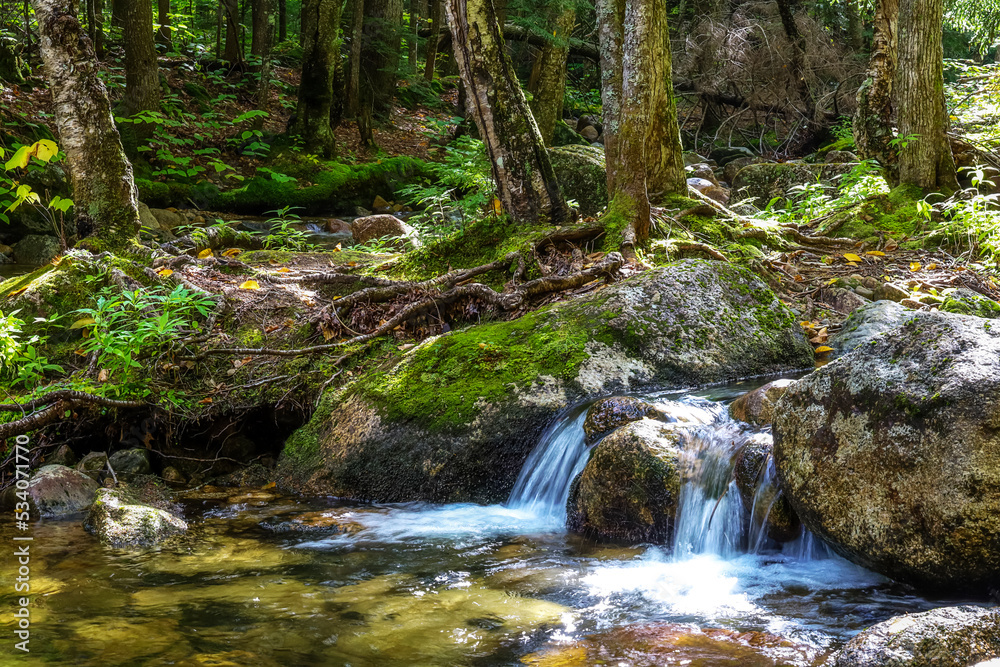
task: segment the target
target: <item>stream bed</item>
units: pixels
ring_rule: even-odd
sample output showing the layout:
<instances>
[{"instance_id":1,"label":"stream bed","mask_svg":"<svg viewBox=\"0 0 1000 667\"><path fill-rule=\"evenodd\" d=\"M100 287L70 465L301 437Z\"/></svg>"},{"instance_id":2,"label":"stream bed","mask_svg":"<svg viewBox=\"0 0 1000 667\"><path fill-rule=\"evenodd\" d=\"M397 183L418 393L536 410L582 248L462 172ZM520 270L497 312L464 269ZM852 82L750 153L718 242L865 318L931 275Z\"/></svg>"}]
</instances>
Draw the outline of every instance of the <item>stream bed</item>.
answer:
<instances>
[{"instance_id":1,"label":"stream bed","mask_svg":"<svg viewBox=\"0 0 1000 667\"><path fill-rule=\"evenodd\" d=\"M585 461L581 407L550 428L526 465L510 500L504 505L363 504L282 496L272 491L203 488L182 501L191 530L157 548L131 552L103 547L82 529L81 519L35 523L31 551L31 664L72 665L451 666L537 665L541 666L628 665L757 666L819 664L859 630L895 615L955 602L928 599L839 558L808 534L786 545L769 545L739 531L738 503L704 494L705 485L685 483L673 547L600 545L565 532L565 501L570 479ZM680 420L704 425L699 460L729 444L736 426L725 414L722 403L754 385L738 385L694 395L655 395ZM4 586L0 602L7 610L16 604L12 586ZM3 614L3 633L12 636L11 615ZM4 572L17 571L8 554Z\"/></svg>"}]
</instances>

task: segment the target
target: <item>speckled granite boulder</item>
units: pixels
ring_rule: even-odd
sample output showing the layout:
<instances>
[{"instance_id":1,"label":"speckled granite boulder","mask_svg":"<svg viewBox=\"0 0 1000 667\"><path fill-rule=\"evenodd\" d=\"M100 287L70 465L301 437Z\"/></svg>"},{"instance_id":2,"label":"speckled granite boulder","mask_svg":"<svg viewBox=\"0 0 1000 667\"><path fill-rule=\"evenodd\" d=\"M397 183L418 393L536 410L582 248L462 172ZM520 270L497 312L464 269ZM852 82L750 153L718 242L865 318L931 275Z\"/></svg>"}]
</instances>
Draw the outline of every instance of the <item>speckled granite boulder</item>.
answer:
<instances>
[{"instance_id":1,"label":"speckled granite boulder","mask_svg":"<svg viewBox=\"0 0 1000 667\"><path fill-rule=\"evenodd\" d=\"M876 337L792 385L780 401L774 423L774 457L781 486L804 525L849 559L895 579L952 593L960 589L980 593L1000 581L1000 406L1000 327L992 320L938 312L911 311L907 321L888 335Z\"/></svg>"},{"instance_id":2,"label":"speckled granite boulder","mask_svg":"<svg viewBox=\"0 0 1000 667\"><path fill-rule=\"evenodd\" d=\"M85 529L96 536L104 543L117 548L143 547L153 545L173 535L185 532L189 526L183 519L161 509L139 504L124 492L103 488L98 490L84 525Z\"/></svg>"},{"instance_id":3,"label":"speckled granite boulder","mask_svg":"<svg viewBox=\"0 0 1000 667\"><path fill-rule=\"evenodd\" d=\"M781 379L766 384L739 397L732 403L729 410L730 416L734 419L757 425L768 425L774 420L775 407L778 401L792 384L795 380Z\"/></svg>"},{"instance_id":4,"label":"speckled granite boulder","mask_svg":"<svg viewBox=\"0 0 1000 667\"><path fill-rule=\"evenodd\" d=\"M521 468L546 426L562 411L579 401L650 387L682 387L813 366L813 353L796 319L765 284L747 270L722 262L686 260L621 281L596 292L545 307L511 321L487 323L431 338L338 391L327 393L309 423L289 438L279 466L279 484L294 491L386 501L421 500L499 502L507 499Z\"/></svg>"},{"instance_id":5,"label":"speckled granite boulder","mask_svg":"<svg viewBox=\"0 0 1000 667\"><path fill-rule=\"evenodd\" d=\"M864 630L832 658L832 667L965 667L995 658L1000 657L1000 614L997 610L971 606L937 608L926 612L895 617Z\"/></svg>"},{"instance_id":6,"label":"speckled granite boulder","mask_svg":"<svg viewBox=\"0 0 1000 667\"><path fill-rule=\"evenodd\" d=\"M29 479L27 492L31 499L32 510L31 519L37 519L39 515L46 517L57 517L84 511L91 503L98 484L85 474L62 465L46 465L36 470ZM4 494L4 504L12 507L17 500L15 497L16 487L11 485Z\"/></svg>"},{"instance_id":7,"label":"speckled granite boulder","mask_svg":"<svg viewBox=\"0 0 1000 667\"><path fill-rule=\"evenodd\" d=\"M586 437L591 442L600 436L628 423L656 414L657 410L654 406L638 398L626 396L618 396L597 400L589 409L583 426Z\"/></svg>"}]
</instances>

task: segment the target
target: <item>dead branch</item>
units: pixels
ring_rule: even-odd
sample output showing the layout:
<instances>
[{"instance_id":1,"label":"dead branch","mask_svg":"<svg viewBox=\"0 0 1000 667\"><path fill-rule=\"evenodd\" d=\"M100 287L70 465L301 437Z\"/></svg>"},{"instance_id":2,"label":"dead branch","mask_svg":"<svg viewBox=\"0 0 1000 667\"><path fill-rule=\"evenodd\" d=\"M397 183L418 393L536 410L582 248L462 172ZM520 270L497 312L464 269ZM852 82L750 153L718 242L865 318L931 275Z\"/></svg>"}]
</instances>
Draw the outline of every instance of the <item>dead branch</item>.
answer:
<instances>
[{"instance_id":1,"label":"dead branch","mask_svg":"<svg viewBox=\"0 0 1000 667\"><path fill-rule=\"evenodd\" d=\"M15 421L2 424L0 424L0 438L7 438L29 432L54 421L65 411L69 404L67 401L57 401L56 403L42 410L23 417Z\"/></svg>"},{"instance_id":2,"label":"dead branch","mask_svg":"<svg viewBox=\"0 0 1000 667\"><path fill-rule=\"evenodd\" d=\"M59 401L70 401L76 403L83 402L104 407L123 408L134 408L144 406L144 402L110 399L81 391L71 390L57 390L35 399L22 403L0 404L0 412L21 412L27 410L32 410Z\"/></svg>"},{"instance_id":3,"label":"dead branch","mask_svg":"<svg viewBox=\"0 0 1000 667\"><path fill-rule=\"evenodd\" d=\"M691 243L676 243L674 247L679 251L702 252L717 260L727 262L729 261L725 255L711 246L706 244L693 242Z\"/></svg>"}]
</instances>

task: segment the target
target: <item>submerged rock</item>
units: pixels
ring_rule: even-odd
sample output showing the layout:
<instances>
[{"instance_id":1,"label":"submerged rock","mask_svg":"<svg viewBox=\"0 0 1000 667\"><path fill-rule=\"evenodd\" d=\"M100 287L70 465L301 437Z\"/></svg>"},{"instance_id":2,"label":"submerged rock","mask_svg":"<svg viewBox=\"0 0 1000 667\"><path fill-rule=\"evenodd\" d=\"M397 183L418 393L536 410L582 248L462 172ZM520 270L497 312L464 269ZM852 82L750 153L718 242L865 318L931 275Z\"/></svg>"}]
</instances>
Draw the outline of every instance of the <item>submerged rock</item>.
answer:
<instances>
[{"instance_id":1,"label":"submerged rock","mask_svg":"<svg viewBox=\"0 0 1000 667\"><path fill-rule=\"evenodd\" d=\"M937 608L926 612L895 617L864 630L835 655L832 661L833 667L883 667L887 665L902 667L965 667L1000 656L1000 614L997 610L971 606Z\"/></svg>"},{"instance_id":2,"label":"submerged rock","mask_svg":"<svg viewBox=\"0 0 1000 667\"><path fill-rule=\"evenodd\" d=\"M788 379L781 379L766 384L739 397L730 405L729 412L733 419L757 425L767 425L773 421L775 406L780 398L795 381Z\"/></svg>"},{"instance_id":3,"label":"submerged rock","mask_svg":"<svg viewBox=\"0 0 1000 667\"><path fill-rule=\"evenodd\" d=\"M624 425L602 440L591 452L585 468L573 482L568 503L568 525L570 530L595 539L622 542L666 542L671 534L680 491L679 450L680 435L667 425L647 419Z\"/></svg>"},{"instance_id":4,"label":"submerged rock","mask_svg":"<svg viewBox=\"0 0 1000 667\"><path fill-rule=\"evenodd\" d=\"M266 530L277 533L321 533L352 534L360 531L364 528L360 523L346 519L335 513L318 511L299 514L289 518L273 518L262 521L259 525Z\"/></svg>"},{"instance_id":5,"label":"submerged rock","mask_svg":"<svg viewBox=\"0 0 1000 667\"><path fill-rule=\"evenodd\" d=\"M85 529L96 536L103 542L117 548L148 546L155 544L173 535L185 532L188 527L184 520L164 510L140 504L123 491L102 488L98 490L84 525Z\"/></svg>"},{"instance_id":6,"label":"submerged rock","mask_svg":"<svg viewBox=\"0 0 1000 667\"><path fill-rule=\"evenodd\" d=\"M343 389L326 394L310 422L288 440L279 467L280 484L298 491L384 501L419 500L496 502L506 500L525 460L548 423L561 411L580 400L652 386L686 386L813 366L813 353L795 318L766 285L746 270L720 261L687 260L634 277L585 296L552 305L513 320L479 325L426 340L399 357L395 366L374 369Z\"/></svg>"},{"instance_id":7,"label":"submerged rock","mask_svg":"<svg viewBox=\"0 0 1000 667\"><path fill-rule=\"evenodd\" d=\"M630 422L639 420L657 413L657 409L652 405L640 399L626 396L618 396L598 400L589 409L583 427L588 441L592 441L598 437Z\"/></svg>"},{"instance_id":8,"label":"submerged rock","mask_svg":"<svg viewBox=\"0 0 1000 667\"><path fill-rule=\"evenodd\" d=\"M774 424L774 457L782 487L805 526L853 561L895 579L927 587L981 592L1000 580L1000 390L1000 326L986 319L936 312L910 311L908 320L891 334L875 338L791 386L780 402Z\"/></svg>"},{"instance_id":9,"label":"submerged rock","mask_svg":"<svg viewBox=\"0 0 1000 667\"><path fill-rule=\"evenodd\" d=\"M752 536L760 534L760 530L765 530L767 537L779 543L788 542L798 538L801 534L801 523L794 510L768 473L773 444L766 435L748 439L737 456L734 477L744 511L749 518Z\"/></svg>"},{"instance_id":10,"label":"submerged rock","mask_svg":"<svg viewBox=\"0 0 1000 667\"><path fill-rule=\"evenodd\" d=\"M42 517L56 517L83 511L92 503L94 493L98 487L97 483L85 474L62 465L46 465L35 471L28 482L27 492L32 501L32 519L37 518L36 510ZM11 486L5 494L5 504L13 505L16 487Z\"/></svg>"}]
</instances>

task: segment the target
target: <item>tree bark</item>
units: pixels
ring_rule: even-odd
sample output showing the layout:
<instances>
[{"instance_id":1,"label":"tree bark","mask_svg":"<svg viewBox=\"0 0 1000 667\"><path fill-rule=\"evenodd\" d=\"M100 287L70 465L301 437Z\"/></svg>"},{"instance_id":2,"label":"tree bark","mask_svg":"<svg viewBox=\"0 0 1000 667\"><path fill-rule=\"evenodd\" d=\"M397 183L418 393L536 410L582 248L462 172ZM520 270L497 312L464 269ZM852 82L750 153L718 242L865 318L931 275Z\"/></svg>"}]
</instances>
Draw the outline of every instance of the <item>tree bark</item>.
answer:
<instances>
[{"instance_id":1,"label":"tree bark","mask_svg":"<svg viewBox=\"0 0 1000 667\"><path fill-rule=\"evenodd\" d=\"M283 42L287 40L287 0L278 0L278 41Z\"/></svg>"},{"instance_id":2,"label":"tree bark","mask_svg":"<svg viewBox=\"0 0 1000 667\"><path fill-rule=\"evenodd\" d=\"M850 46L853 51L860 53L864 49L863 28L864 28L859 5L861 0L844 0L845 4L845 12L847 17L848 23L847 35Z\"/></svg>"},{"instance_id":3,"label":"tree bark","mask_svg":"<svg viewBox=\"0 0 1000 667\"><path fill-rule=\"evenodd\" d=\"M562 116L566 77L566 64L569 48L568 40L574 28L576 17L575 5L567 4L555 18L552 24L552 40L541 49L534 65L529 89L532 93L531 109L536 120L543 141L547 146L552 144L556 123Z\"/></svg>"},{"instance_id":4,"label":"tree bark","mask_svg":"<svg viewBox=\"0 0 1000 667\"><path fill-rule=\"evenodd\" d=\"M258 55L261 59L260 76L258 83L257 98L257 108L266 113L269 109L269 98L272 66L271 59L274 39L273 22L275 0L257 0L258 15L254 27L254 34ZM265 117L260 116L255 119L254 126L258 130L262 129Z\"/></svg>"},{"instance_id":5,"label":"tree bark","mask_svg":"<svg viewBox=\"0 0 1000 667\"><path fill-rule=\"evenodd\" d=\"M958 189L956 166L947 135L948 121L943 89L943 49L942 36L943 0L901 0L899 16L899 60L897 88L898 98L899 133L901 140L899 155L899 169L900 183L916 185L927 190L954 191Z\"/></svg>"},{"instance_id":6,"label":"tree bark","mask_svg":"<svg viewBox=\"0 0 1000 667\"><path fill-rule=\"evenodd\" d=\"M784 32L791 45L790 72L792 83L804 106L803 114L810 133L817 132L816 106L806 80L804 64L805 56L805 42L795 22L793 0L776 0Z\"/></svg>"},{"instance_id":7,"label":"tree bark","mask_svg":"<svg viewBox=\"0 0 1000 667\"><path fill-rule=\"evenodd\" d=\"M303 67L299 92L299 101L297 109L297 120L293 130L305 139L307 150L332 158L335 154L335 143L334 128L331 122L334 100L334 84L339 56L339 32L341 4L339 0L304 0L302 7L302 31L304 39Z\"/></svg>"},{"instance_id":8,"label":"tree bark","mask_svg":"<svg viewBox=\"0 0 1000 667\"><path fill-rule=\"evenodd\" d=\"M238 1L236 0L221 0L226 26L225 44L223 54L223 59L234 65L243 62L243 51L240 42L239 27L240 23Z\"/></svg>"},{"instance_id":9,"label":"tree bark","mask_svg":"<svg viewBox=\"0 0 1000 667\"><path fill-rule=\"evenodd\" d=\"M414 75L417 71L417 57L418 43L419 21L420 16L417 0L409 0L409 30L407 34L407 59L408 71Z\"/></svg>"},{"instance_id":10,"label":"tree bark","mask_svg":"<svg viewBox=\"0 0 1000 667\"><path fill-rule=\"evenodd\" d=\"M154 39L152 4L150 0L125 0L122 4L123 35L124 39L126 85L122 106L123 115L132 116L142 111L159 111L160 92L159 77ZM138 142L152 136L155 125L145 123L131 124L125 143L133 150Z\"/></svg>"},{"instance_id":11,"label":"tree bark","mask_svg":"<svg viewBox=\"0 0 1000 667\"><path fill-rule=\"evenodd\" d=\"M894 138L893 125L893 91L898 62L898 28L899 0L878 0L875 11L872 50L868 70L868 78L859 89L857 97L857 108L853 121L853 133L859 158L876 160L881 168L883 176L890 187L895 187L899 182L898 154L891 142Z\"/></svg>"},{"instance_id":12,"label":"tree bark","mask_svg":"<svg viewBox=\"0 0 1000 667\"><path fill-rule=\"evenodd\" d=\"M359 99L363 34L365 0L350 0L351 23L349 37L350 43L346 91L346 115L351 118L357 118L359 111Z\"/></svg>"},{"instance_id":13,"label":"tree bark","mask_svg":"<svg viewBox=\"0 0 1000 667\"><path fill-rule=\"evenodd\" d=\"M396 86L396 75L399 65L400 45L402 30L403 0L366 0L361 57L360 61L362 70L359 85L361 89L367 88L369 94L361 94L360 99L363 104L368 99L372 100L371 113L373 117L381 119L388 118L391 112Z\"/></svg>"},{"instance_id":14,"label":"tree bark","mask_svg":"<svg viewBox=\"0 0 1000 667\"><path fill-rule=\"evenodd\" d=\"M505 50L499 23L491 0L444 0L444 7L453 37L452 41L462 80L468 92L468 109L476 123L487 150L501 203L508 214L516 222L530 224L542 221L556 224L570 219L572 214L565 201L537 127L529 109L512 64Z\"/></svg>"},{"instance_id":15,"label":"tree bark","mask_svg":"<svg viewBox=\"0 0 1000 667\"><path fill-rule=\"evenodd\" d=\"M273 39L273 28L272 24L274 11L273 6L275 0L253 0L252 9L252 16L251 55L259 57L263 56L265 52L270 50Z\"/></svg>"},{"instance_id":16,"label":"tree bark","mask_svg":"<svg viewBox=\"0 0 1000 667\"><path fill-rule=\"evenodd\" d=\"M163 45L169 52L172 48L172 33L169 14L170 10L170 0L157 0L158 12L158 19L159 27L156 33L156 43Z\"/></svg>"},{"instance_id":17,"label":"tree bark","mask_svg":"<svg viewBox=\"0 0 1000 667\"><path fill-rule=\"evenodd\" d=\"M425 80L429 82L433 81L435 70L439 41L439 33L441 29L442 11L442 0L431 0L431 21L430 34L427 40L424 75Z\"/></svg>"},{"instance_id":18,"label":"tree bark","mask_svg":"<svg viewBox=\"0 0 1000 667\"><path fill-rule=\"evenodd\" d=\"M114 251L123 250L135 243L140 225L137 198L131 165L125 156L111 112L107 91L99 77L93 53L78 20L74 17L71 0L34 0L33 4L38 22L41 52L54 104L54 112L61 148L67 155L67 168L72 186L77 232L81 238L94 236L98 248Z\"/></svg>"},{"instance_id":19,"label":"tree bark","mask_svg":"<svg viewBox=\"0 0 1000 667\"><path fill-rule=\"evenodd\" d=\"M92 41L95 54L98 60L103 60L105 56L104 14L105 5L104 0L92 0L94 4L94 9L95 13L94 20L94 36Z\"/></svg>"}]
</instances>

